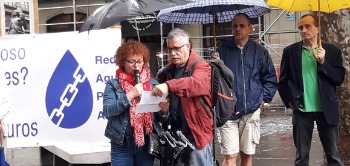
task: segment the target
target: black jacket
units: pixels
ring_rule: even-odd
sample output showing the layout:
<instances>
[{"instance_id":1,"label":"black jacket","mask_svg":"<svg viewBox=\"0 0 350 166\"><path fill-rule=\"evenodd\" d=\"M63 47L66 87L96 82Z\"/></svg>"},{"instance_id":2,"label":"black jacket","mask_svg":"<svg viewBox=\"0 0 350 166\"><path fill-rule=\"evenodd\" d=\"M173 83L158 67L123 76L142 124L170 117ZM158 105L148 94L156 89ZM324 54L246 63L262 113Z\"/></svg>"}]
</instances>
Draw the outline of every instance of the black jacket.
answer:
<instances>
[{"instance_id":1,"label":"black jacket","mask_svg":"<svg viewBox=\"0 0 350 166\"><path fill-rule=\"evenodd\" d=\"M339 112L339 100L336 91L336 87L342 84L344 80L345 74L345 69L343 65L342 57L340 49L335 46L335 45L327 43L322 43L322 47L326 50L325 61L322 65L318 63L317 68L319 90L321 98L321 106L326 118L327 123L333 125L337 125L339 122L340 113ZM280 69L280 78L278 86L278 90L282 100L284 104L287 108L290 108L289 102L294 109L298 109L300 105L299 102L303 100L303 95L304 91L302 75L302 42L297 42L285 48L283 52Z\"/></svg>"}]
</instances>

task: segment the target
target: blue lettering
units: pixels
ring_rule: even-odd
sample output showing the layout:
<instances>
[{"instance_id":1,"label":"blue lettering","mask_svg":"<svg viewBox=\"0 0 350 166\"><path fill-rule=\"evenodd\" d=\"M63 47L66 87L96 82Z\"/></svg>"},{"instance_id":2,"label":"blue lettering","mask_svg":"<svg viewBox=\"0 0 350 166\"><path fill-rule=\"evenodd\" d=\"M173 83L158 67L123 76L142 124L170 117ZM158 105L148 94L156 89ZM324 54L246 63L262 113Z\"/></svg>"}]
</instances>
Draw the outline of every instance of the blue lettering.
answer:
<instances>
[{"instance_id":1,"label":"blue lettering","mask_svg":"<svg viewBox=\"0 0 350 166\"><path fill-rule=\"evenodd\" d=\"M16 125L15 129L13 126L12 128L12 132L13 134L12 135L14 136L16 132L16 137L18 137L18 128L21 127L21 124L16 124ZM16 130L14 133L13 130ZM10 138L10 135L9 136Z\"/></svg>"},{"instance_id":2,"label":"blue lettering","mask_svg":"<svg viewBox=\"0 0 350 166\"><path fill-rule=\"evenodd\" d=\"M16 51L13 47L11 50L10 48L10 58L11 60L15 60L16 58Z\"/></svg>"},{"instance_id":3,"label":"blue lettering","mask_svg":"<svg viewBox=\"0 0 350 166\"><path fill-rule=\"evenodd\" d=\"M13 82L12 80L13 85L18 85L19 84L19 80L18 75L19 75L18 72L13 72L12 74Z\"/></svg>"},{"instance_id":4,"label":"blue lettering","mask_svg":"<svg viewBox=\"0 0 350 166\"><path fill-rule=\"evenodd\" d=\"M6 84L9 85L18 85L22 82L24 84L25 84L26 78L28 74L28 72L29 72L27 67L22 67L19 72L17 71L10 72L6 72L4 73L6 81Z\"/></svg>"},{"instance_id":5,"label":"blue lettering","mask_svg":"<svg viewBox=\"0 0 350 166\"><path fill-rule=\"evenodd\" d=\"M101 82L101 83L106 82L116 77L112 75L110 76L103 76L100 74L98 74L96 81L96 83Z\"/></svg>"},{"instance_id":6,"label":"blue lettering","mask_svg":"<svg viewBox=\"0 0 350 166\"><path fill-rule=\"evenodd\" d=\"M107 58L109 57L96 56L95 59L95 63L98 64L114 64L115 62L115 58L113 57Z\"/></svg>"},{"instance_id":7,"label":"blue lettering","mask_svg":"<svg viewBox=\"0 0 350 166\"><path fill-rule=\"evenodd\" d=\"M21 125L22 124L16 124L16 133L17 135L15 136L19 137L18 136L19 131L18 130Z\"/></svg>"},{"instance_id":8,"label":"blue lettering","mask_svg":"<svg viewBox=\"0 0 350 166\"><path fill-rule=\"evenodd\" d=\"M29 135L30 128L29 130L29 125L26 123L25 122L22 126L22 134L25 138L26 137Z\"/></svg>"},{"instance_id":9,"label":"blue lettering","mask_svg":"<svg viewBox=\"0 0 350 166\"><path fill-rule=\"evenodd\" d=\"M34 122L32 123L26 123L20 124L22 123L16 124L7 124L8 128L8 136L9 138L20 137L27 137L31 135L32 136L36 136L38 134L37 123L38 122Z\"/></svg>"},{"instance_id":10,"label":"blue lettering","mask_svg":"<svg viewBox=\"0 0 350 166\"><path fill-rule=\"evenodd\" d=\"M5 72L5 79L8 80L7 85L10 85L11 83L11 74L9 72Z\"/></svg>"},{"instance_id":11,"label":"blue lettering","mask_svg":"<svg viewBox=\"0 0 350 166\"><path fill-rule=\"evenodd\" d=\"M4 48L1 52L1 58L3 61L7 60L8 56L8 51L5 49Z\"/></svg>"},{"instance_id":12,"label":"blue lettering","mask_svg":"<svg viewBox=\"0 0 350 166\"><path fill-rule=\"evenodd\" d=\"M98 63L102 64L102 57L100 56L96 56L95 61L96 64L100 64Z\"/></svg>"},{"instance_id":13,"label":"blue lettering","mask_svg":"<svg viewBox=\"0 0 350 166\"><path fill-rule=\"evenodd\" d=\"M36 136L38 134L37 123L38 122L35 122L31 124L31 128L33 132L31 132L32 137L33 136Z\"/></svg>"},{"instance_id":14,"label":"blue lettering","mask_svg":"<svg viewBox=\"0 0 350 166\"><path fill-rule=\"evenodd\" d=\"M25 58L26 54L25 49L23 48L15 49L17 48L12 48L8 50L6 49L1 50L0 55L2 61L12 60L21 59L21 60Z\"/></svg>"},{"instance_id":15,"label":"blue lettering","mask_svg":"<svg viewBox=\"0 0 350 166\"><path fill-rule=\"evenodd\" d=\"M105 119L103 112L104 111L100 111L98 115L98 116L97 120L101 119Z\"/></svg>"},{"instance_id":16,"label":"blue lettering","mask_svg":"<svg viewBox=\"0 0 350 166\"><path fill-rule=\"evenodd\" d=\"M104 82L103 81L101 74L98 74L97 78L96 83L100 82Z\"/></svg>"},{"instance_id":17,"label":"blue lettering","mask_svg":"<svg viewBox=\"0 0 350 166\"><path fill-rule=\"evenodd\" d=\"M97 92L97 101L100 101L101 97L102 99L104 94L102 93L104 92Z\"/></svg>"},{"instance_id":18,"label":"blue lettering","mask_svg":"<svg viewBox=\"0 0 350 166\"><path fill-rule=\"evenodd\" d=\"M24 59L26 54L25 51L25 49L24 48L20 48L18 51L18 55L19 59Z\"/></svg>"}]
</instances>

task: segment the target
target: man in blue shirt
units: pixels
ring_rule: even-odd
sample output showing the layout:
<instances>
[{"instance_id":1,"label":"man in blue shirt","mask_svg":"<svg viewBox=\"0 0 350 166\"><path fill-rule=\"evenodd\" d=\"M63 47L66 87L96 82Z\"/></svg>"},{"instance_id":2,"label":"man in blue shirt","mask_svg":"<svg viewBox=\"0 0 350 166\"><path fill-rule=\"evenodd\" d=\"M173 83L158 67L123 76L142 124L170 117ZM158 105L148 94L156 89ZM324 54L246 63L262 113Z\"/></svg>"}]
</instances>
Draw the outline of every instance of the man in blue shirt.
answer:
<instances>
[{"instance_id":1,"label":"man in blue shirt","mask_svg":"<svg viewBox=\"0 0 350 166\"><path fill-rule=\"evenodd\" d=\"M232 32L234 37L220 45L218 49L219 58L224 62L226 66L230 68L235 76L234 81L234 91L237 97L236 114L219 129L222 137L222 146L221 153L225 155L223 166L229 166L236 165L236 160L238 153L240 153L241 165L248 166L252 166L252 155L255 154L256 145L259 144L260 136L260 112L265 102L270 103L277 89L277 77L272 60L267 50L262 46L249 38L249 33L253 32L249 17L245 14L241 13L234 16L232 23Z\"/></svg>"}]
</instances>

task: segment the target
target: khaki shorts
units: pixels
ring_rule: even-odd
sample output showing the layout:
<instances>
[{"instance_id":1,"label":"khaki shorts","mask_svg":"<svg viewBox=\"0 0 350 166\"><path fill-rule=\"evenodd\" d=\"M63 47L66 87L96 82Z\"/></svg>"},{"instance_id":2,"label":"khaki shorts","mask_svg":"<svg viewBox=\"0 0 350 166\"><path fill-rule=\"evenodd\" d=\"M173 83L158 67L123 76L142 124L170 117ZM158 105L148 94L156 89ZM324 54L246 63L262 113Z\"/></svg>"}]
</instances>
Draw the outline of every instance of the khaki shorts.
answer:
<instances>
[{"instance_id":1,"label":"khaki shorts","mask_svg":"<svg viewBox=\"0 0 350 166\"><path fill-rule=\"evenodd\" d=\"M251 155L255 154L256 145L259 144L260 136L260 108L253 113L245 115L240 119L236 120L229 120L221 127L219 129L221 136L221 154L226 155L235 154L241 151L246 154Z\"/></svg>"}]
</instances>

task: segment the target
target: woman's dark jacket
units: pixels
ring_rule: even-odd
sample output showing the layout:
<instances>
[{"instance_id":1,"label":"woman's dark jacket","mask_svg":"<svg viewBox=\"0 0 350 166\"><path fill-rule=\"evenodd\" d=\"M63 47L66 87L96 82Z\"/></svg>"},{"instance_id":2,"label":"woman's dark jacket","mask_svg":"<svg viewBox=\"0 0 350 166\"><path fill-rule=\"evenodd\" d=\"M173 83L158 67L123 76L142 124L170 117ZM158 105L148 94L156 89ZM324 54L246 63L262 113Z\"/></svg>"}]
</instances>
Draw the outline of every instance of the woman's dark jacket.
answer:
<instances>
[{"instance_id":1,"label":"woman's dark jacket","mask_svg":"<svg viewBox=\"0 0 350 166\"><path fill-rule=\"evenodd\" d=\"M118 144L122 145L125 137L128 140L133 137L133 130L130 123L130 114L129 110L131 105L125 93L117 79L114 79L107 81L104 93L103 100L103 111L104 115L108 120L107 125L105 131L105 136L112 140L114 142ZM159 83L155 79L151 78L149 81L153 87ZM158 128L154 126L155 130L161 130Z\"/></svg>"}]
</instances>

